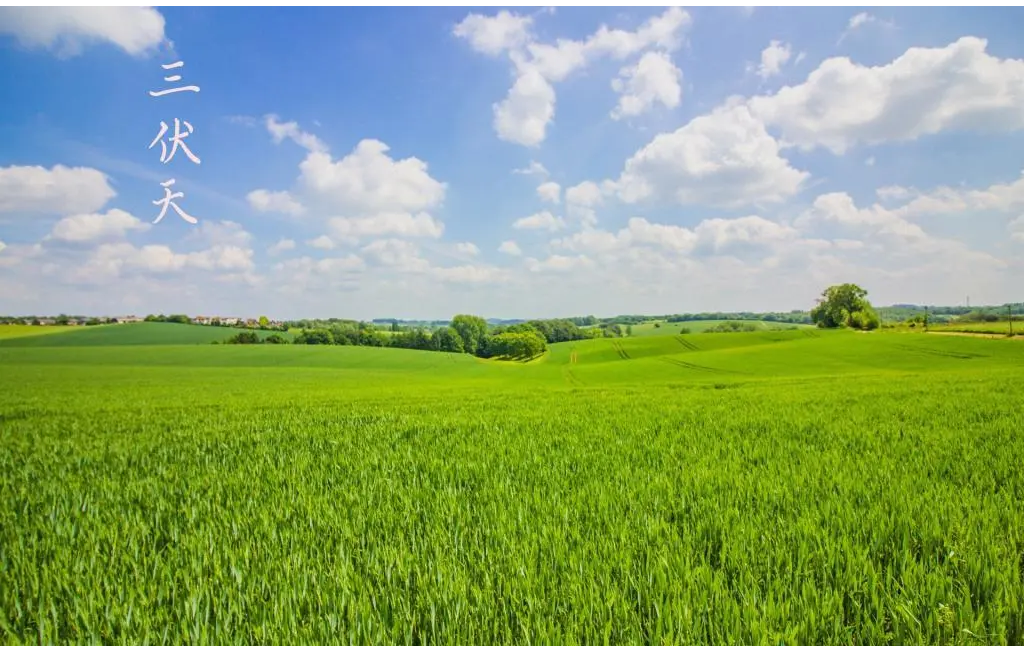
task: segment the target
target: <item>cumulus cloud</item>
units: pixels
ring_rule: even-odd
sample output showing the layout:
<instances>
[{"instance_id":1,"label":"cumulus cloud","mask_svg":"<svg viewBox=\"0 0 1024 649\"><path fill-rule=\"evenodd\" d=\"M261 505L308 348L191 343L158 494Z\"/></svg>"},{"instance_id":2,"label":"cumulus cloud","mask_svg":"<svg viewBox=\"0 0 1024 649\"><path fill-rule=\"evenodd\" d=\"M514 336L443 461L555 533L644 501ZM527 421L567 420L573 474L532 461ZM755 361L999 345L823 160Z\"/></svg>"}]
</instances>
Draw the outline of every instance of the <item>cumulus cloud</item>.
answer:
<instances>
[{"instance_id":1,"label":"cumulus cloud","mask_svg":"<svg viewBox=\"0 0 1024 649\"><path fill-rule=\"evenodd\" d=\"M267 249L268 254L275 256L287 251L294 250L296 247L296 243L293 239L282 238Z\"/></svg>"},{"instance_id":2,"label":"cumulus cloud","mask_svg":"<svg viewBox=\"0 0 1024 649\"><path fill-rule=\"evenodd\" d=\"M250 192L247 196L247 200L250 206L254 209L261 212L278 212L294 216L301 215L304 211L303 206L296 200L291 195L288 191L270 191L262 189L258 189Z\"/></svg>"},{"instance_id":3,"label":"cumulus cloud","mask_svg":"<svg viewBox=\"0 0 1024 649\"><path fill-rule=\"evenodd\" d=\"M611 112L611 117L616 120L642 114L658 103L668 108L675 108L680 104L682 91L680 84L682 77L682 71L675 66L668 55L662 52L646 52L634 66L621 68L618 78L612 81L612 89L620 95L617 107Z\"/></svg>"},{"instance_id":4,"label":"cumulus cloud","mask_svg":"<svg viewBox=\"0 0 1024 649\"><path fill-rule=\"evenodd\" d=\"M307 241L307 245L314 248L325 250L330 250L335 248L336 246L333 240L325 234L318 237Z\"/></svg>"},{"instance_id":5,"label":"cumulus cloud","mask_svg":"<svg viewBox=\"0 0 1024 649\"><path fill-rule=\"evenodd\" d=\"M480 248L471 242L458 242L455 247L458 252L465 255L474 256L478 256L480 253Z\"/></svg>"},{"instance_id":6,"label":"cumulus cloud","mask_svg":"<svg viewBox=\"0 0 1024 649\"><path fill-rule=\"evenodd\" d=\"M95 169L83 167L70 168L62 165L57 165L49 169L39 166L13 166L0 168L0 213L42 213L53 214L92 213L98 211L116 194L109 184L107 176Z\"/></svg>"},{"instance_id":7,"label":"cumulus cloud","mask_svg":"<svg viewBox=\"0 0 1024 649\"><path fill-rule=\"evenodd\" d=\"M780 73L783 65L788 62L792 54L790 45L777 40L772 40L769 45L761 52L761 61L756 74L763 79L767 79Z\"/></svg>"},{"instance_id":8,"label":"cumulus cloud","mask_svg":"<svg viewBox=\"0 0 1024 649\"><path fill-rule=\"evenodd\" d=\"M557 204L560 202L561 187L558 183L549 181L542 184L537 188L537 194L542 201Z\"/></svg>"},{"instance_id":9,"label":"cumulus cloud","mask_svg":"<svg viewBox=\"0 0 1024 649\"><path fill-rule=\"evenodd\" d=\"M247 247L252 243L253 237L241 224L229 220L215 221L206 220L200 223L189 235L189 239L201 241L210 246L220 245L224 246Z\"/></svg>"},{"instance_id":10,"label":"cumulus cloud","mask_svg":"<svg viewBox=\"0 0 1024 649\"><path fill-rule=\"evenodd\" d=\"M535 175L543 177L547 177L549 174L548 170L541 163L531 160L527 167L513 170L513 174L526 175Z\"/></svg>"},{"instance_id":11,"label":"cumulus cloud","mask_svg":"<svg viewBox=\"0 0 1024 649\"><path fill-rule=\"evenodd\" d=\"M584 255L570 256L556 255L552 255L544 260L539 260L532 258L527 258L524 263L526 268L530 271L536 273L543 273L547 272L564 273L583 267L588 267L593 265L592 261Z\"/></svg>"},{"instance_id":12,"label":"cumulus cloud","mask_svg":"<svg viewBox=\"0 0 1024 649\"><path fill-rule=\"evenodd\" d=\"M1024 215L1019 216L1008 224L1007 229L1012 239L1019 242L1024 242Z\"/></svg>"},{"instance_id":13,"label":"cumulus cloud","mask_svg":"<svg viewBox=\"0 0 1024 649\"><path fill-rule=\"evenodd\" d=\"M501 243L498 248L498 251L512 256L518 256L522 255L522 251L516 242L512 240L506 240Z\"/></svg>"},{"instance_id":14,"label":"cumulus cloud","mask_svg":"<svg viewBox=\"0 0 1024 649\"><path fill-rule=\"evenodd\" d=\"M443 199L448 185L431 177L426 163L414 157L396 160L387 155L390 148L378 140L364 139L345 158L335 161L326 152L311 152L300 165L301 176L300 181L305 189L338 210L354 214L381 212L415 212L439 206Z\"/></svg>"},{"instance_id":15,"label":"cumulus cloud","mask_svg":"<svg viewBox=\"0 0 1024 649\"><path fill-rule=\"evenodd\" d=\"M55 224L47 239L52 240L75 243L91 242L104 239L121 238L133 231L145 231L151 227L129 213L119 209L112 209L104 214L97 213L81 214L65 217Z\"/></svg>"},{"instance_id":16,"label":"cumulus cloud","mask_svg":"<svg viewBox=\"0 0 1024 649\"><path fill-rule=\"evenodd\" d=\"M302 130L296 121L281 122L277 115L271 114L264 117L266 127L274 142L278 144L287 138L307 150L313 152L322 152L327 150L327 145L314 135Z\"/></svg>"},{"instance_id":17,"label":"cumulus cloud","mask_svg":"<svg viewBox=\"0 0 1024 649\"><path fill-rule=\"evenodd\" d=\"M555 108L555 92L550 83L535 69L527 69L519 75L505 99L493 106L494 116L494 127L500 139L529 147L537 147L544 141L548 124L554 116Z\"/></svg>"},{"instance_id":18,"label":"cumulus cloud","mask_svg":"<svg viewBox=\"0 0 1024 649\"><path fill-rule=\"evenodd\" d=\"M470 14L454 27L453 31L456 36L467 40L474 49L489 56L497 56L506 51L518 48L526 44L530 39L530 30L533 18L512 14L506 10L502 10L493 16Z\"/></svg>"},{"instance_id":19,"label":"cumulus cloud","mask_svg":"<svg viewBox=\"0 0 1024 649\"><path fill-rule=\"evenodd\" d=\"M79 280L106 281L125 272L159 274L175 273L188 269L207 271L230 272L250 271L253 267L252 251L238 246L216 246L195 252L179 253L164 245L149 245L138 247L126 242L101 244L91 252L85 263L77 273Z\"/></svg>"},{"instance_id":20,"label":"cumulus cloud","mask_svg":"<svg viewBox=\"0 0 1024 649\"><path fill-rule=\"evenodd\" d=\"M80 54L88 44L109 43L134 56L147 54L165 41L165 20L158 10L148 7L0 7L0 33L12 34L24 47L49 49L66 58Z\"/></svg>"},{"instance_id":21,"label":"cumulus cloud","mask_svg":"<svg viewBox=\"0 0 1024 649\"><path fill-rule=\"evenodd\" d=\"M512 227L516 229L538 230L547 230L554 231L562 228L566 225L561 218L554 215L548 211L542 211L529 216L520 218L514 222Z\"/></svg>"},{"instance_id":22,"label":"cumulus cloud","mask_svg":"<svg viewBox=\"0 0 1024 649\"><path fill-rule=\"evenodd\" d=\"M423 212L415 214L404 212L381 212L370 216L358 217L337 217L329 219L328 225L331 235L339 240L355 241L361 238L387 235L409 237L440 238L444 230L443 224L435 219L430 214Z\"/></svg>"},{"instance_id":23,"label":"cumulus cloud","mask_svg":"<svg viewBox=\"0 0 1024 649\"><path fill-rule=\"evenodd\" d=\"M698 117L674 132L660 134L628 160L616 185L620 199L628 203L644 200L661 200L726 207L735 207L749 204L781 202L796 194L810 174L792 167L780 154L779 144L745 105L723 106L710 114Z\"/></svg>"},{"instance_id":24,"label":"cumulus cloud","mask_svg":"<svg viewBox=\"0 0 1024 649\"><path fill-rule=\"evenodd\" d=\"M515 80L505 99L493 105L495 131L500 139L529 147L536 147L546 139L547 129L554 118L556 99L553 83L561 82L574 72L603 57L622 60L648 49L672 51L680 46L682 32L692 23L689 13L677 7L671 7L662 14L649 19L633 31L609 28L605 24L584 40L556 39L553 44L536 41L530 30L531 20L503 11L493 17L471 14L454 28L455 35L468 41L473 48L490 56L507 53L515 71ZM649 59L644 64L624 72L622 110L639 111L654 101L677 101L669 80L674 74L661 60Z\"/></svg>"},{"instance_id":25,"label":"cumulus cloud","mask_svg":"<svg viewBox=\"0 0 1024 649\"><path fill-rule=\"evenodd\" d=\"M889 64L873 67L858 64L843 56L824 60L800 85L784 87L773 95L753 97L748 102L752 114L780 132L784 145L807 150L823 147L839 155L854 145L910 140L944 131L1005 132L1024 128L1024 59L999 59L987 53L987 40L975 37L964 37L946 46L934 48L912 47Z\"/></svg>"}]
</instances>

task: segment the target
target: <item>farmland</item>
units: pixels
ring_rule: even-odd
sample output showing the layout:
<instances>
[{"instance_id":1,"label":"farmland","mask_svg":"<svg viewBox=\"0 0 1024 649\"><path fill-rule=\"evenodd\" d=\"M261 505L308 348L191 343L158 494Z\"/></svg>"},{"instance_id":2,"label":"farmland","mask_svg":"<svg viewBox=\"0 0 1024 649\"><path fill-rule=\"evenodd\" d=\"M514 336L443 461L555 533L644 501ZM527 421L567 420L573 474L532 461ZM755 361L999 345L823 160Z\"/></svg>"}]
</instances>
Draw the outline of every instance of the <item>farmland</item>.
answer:
<instances>
[{"instance_id":1,"label":"farmland","mask_svg":"<svg viewBox=\"0 0 1024 649\"><path fill-rule=\"evenodd\" d=\"M586 643L1019 644L1024 640L1024 345L1019 341L903 333L800 330L608 338L553 344L546 355L527 364L484 360L467 355L385 348L211 345L147 325L100 328L121 337L81 339L86 330L7 340L0 349L0 607L0 636L6 643L315 644L327 643L566 644Z\"/></svg>"},{"instance_id":2,"label":"farmland","mask_svg":"<svg viewBox=\"0 0 1024 649\"><path fill-rule=\"evenodd\" d=\"M5 325L22 331L21 335L7 338L6 344L21 347L98 347L136 345L182 345L221 342L233 335L248 330L236 328L166 323L145 322L84 327L23 326ZM256 331L263 338L275 333L291 338L293 334L285 332ZM5 345L5 339L0 336L0 346ZM49 330L61 334L54 337Z\"/></svg>"},{"instance_id":3,"label":"farmland","mask_svg":"<svg viewBox=\"0 0 1024 649\"><path fill-rule=\"evenodd\" d=\"M632 326L632 336L669 335L678 335L681 329L685 329L692 333L701 333L718 325L733 321L725 320L694 320L678 322L652 321ZM786 323L780 323L757 320L741 320L743 324L753 326L760 330L771 330L801 328L805 328L809 326Z\"/></svg>"}]
</instances>

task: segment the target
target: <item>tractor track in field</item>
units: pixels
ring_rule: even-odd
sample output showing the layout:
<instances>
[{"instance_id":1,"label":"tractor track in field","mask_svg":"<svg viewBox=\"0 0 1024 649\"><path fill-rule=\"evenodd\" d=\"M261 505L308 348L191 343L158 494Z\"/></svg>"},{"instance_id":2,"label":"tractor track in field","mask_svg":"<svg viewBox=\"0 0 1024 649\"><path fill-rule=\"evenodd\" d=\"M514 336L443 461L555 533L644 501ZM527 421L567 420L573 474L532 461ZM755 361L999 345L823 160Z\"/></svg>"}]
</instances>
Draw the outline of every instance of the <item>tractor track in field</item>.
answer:
<instances>
[{"instance_id":1,"label":"tractor track in field","mask_svg":"<svg viewBox=\"0 0 1024 649\"><path fill-rule=\"evenodd\" d=\"M613 340L612 339L611 344L613 348L617 353L622 360L632 360L628 353L623 347L621 343Z\"/></svg>"},{"instance_id":2,"label":"tractor track in field","mask_svg":"<svg viewBox=\"0 0 1024 649\"><path fill-rule=\"evenodd\" d=\"M581 387L585 384L573 373L572 369L568 366L563 366L563 377L566 381L570 385L574 387Z\"/></svg>"},{"instance_id":3,"label":"tractor track in field","mask_svg":"<svg viewBox=\"0 0 1024 649\"><path fill-rule=\"evenodd\" d=\"M687 349L691 351L699 351L700 348L694 343L691 341L687 340L680 335L676 335L678 336L674 336L675 340L682 346Z\"/></svg>"},{"instance_id":4,"label":"tractor track in field","mask_svg":"<svg viewBox=\"0 0 1024 649\"><path fill-rule=\"evenodd\" d=\"M740 375L748 374L749 373L739 371L716 368L700 365L672 358L662 357L661 360L668 363L687 369L703 372Z\"/></svg>"},{"instance_id":5,"label":"tractor track in field","mask_svg":"<svg viewBox=\"0 0 1024 649\"><path fill-rule=\"evenodd\" d=\"M966 360L977 358L985 358L989 355L960 352L944 351L931 348L919 347L912 345L901 345L894 345L903 350L932 356L936 356Z\"/></svg>"}]
</instances>

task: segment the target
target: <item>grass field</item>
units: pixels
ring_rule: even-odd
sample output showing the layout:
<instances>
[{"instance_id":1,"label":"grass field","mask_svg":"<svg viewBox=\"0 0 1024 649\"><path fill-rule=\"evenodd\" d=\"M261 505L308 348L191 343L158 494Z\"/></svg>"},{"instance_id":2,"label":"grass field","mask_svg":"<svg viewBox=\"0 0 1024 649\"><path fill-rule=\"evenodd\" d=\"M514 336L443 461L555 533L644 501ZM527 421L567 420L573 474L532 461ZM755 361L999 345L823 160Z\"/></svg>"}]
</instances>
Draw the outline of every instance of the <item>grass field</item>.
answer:
<instances>
[{"instance_id":1,"label":"grass field","mask_svg":"<svg viewBox=\"0 0 1024 649\"><path fill-rule=\"evenodd\" d=\"M54 325L42 326L24 325L0 324L0 341L7 339L49 334L60 333L77 330L79 326L60 326Z\"/></svg>"},{"instance_id":2,"label":"grass field","mask_svg":"<svg viewBox=\"0 0 1024 649\"><path fill-rule=\"evenodd\" d=\"M865 334L810 330L601 339L551 345L549 354L531 363L503 363L440 353L357 347L165 345L0 346L0 637L5 643L316 644L708 644L1020 644L1024 639L1024 349L1020 341L881 332Z\"/></svg>"},{"instance_id":3,"label":"grass field","mask_svg":"<svg viewBox=\"0 0 1024 649\"><path fill-rule=\"evenodd\" d=\"M935 325L930 325L929 329L936 331L946 331L976 333L1010 334L1012 323L1012 330L1015 335L1024 335L1024 319L1014 319L1012 322L1008 320L993 322L961 323L955 323Z\"/></svg>"},{"instance_id":4,"label":"grass field","mask_svg":"<svg viewBox=\"0 0 1024 649\"><path fill-rule=\"evenodd\" d=\"M135 323L81 327L54 327L12 326L26 331L22 334L0 339L0 346L35 347L66 347L144 345L173 345L206 344L223 341L240 332L250 330L237 328L155 322ZM292 333L254 330L257 334L264 338L274 333L292 339ZM63 329L58 336L46 335L49 329Z\"/></svg>"},{"instance_id":5,"label":"grass field","mask_svg":"<svg viewBox=\"0 0 1024 649\"><path fill-rule=\"evenodd\" d=\"M679 335L681 327L687 329L692 333L701 333L708 329L720 324L733 321L721 320L696 320L681 322L650 321L632 326L632 336L669 335ZM768 330L798 328L806 328L806 325L798 325L786 323L779 323L762 321L742 320L743 324L751 324L762 330Z\"/></svg>"}]
</instances>

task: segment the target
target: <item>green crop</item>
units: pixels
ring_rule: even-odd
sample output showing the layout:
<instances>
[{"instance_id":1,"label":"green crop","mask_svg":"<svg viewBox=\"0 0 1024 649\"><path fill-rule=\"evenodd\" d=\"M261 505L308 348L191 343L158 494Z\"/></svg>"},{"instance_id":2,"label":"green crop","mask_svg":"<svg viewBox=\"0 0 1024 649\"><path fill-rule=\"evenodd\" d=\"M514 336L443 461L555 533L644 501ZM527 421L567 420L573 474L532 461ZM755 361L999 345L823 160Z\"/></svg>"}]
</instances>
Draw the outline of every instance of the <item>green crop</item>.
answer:
<instances>
[{"instance_id":1,"label":"green crop","mask_svg":"<svg viewBox=\"0 0 1024 649\"><path fill-rule=\"evenodd\" d=\"M1024 639L1024 341L892 333L808 331L653 336L558 343L541 359L527 363L486 361L463 355L358 347L166 345L0 347L0 637L5 643L236 644L708 644L1020 644Z\"/></svg>"}]
</instances>

